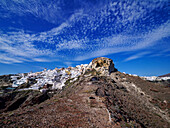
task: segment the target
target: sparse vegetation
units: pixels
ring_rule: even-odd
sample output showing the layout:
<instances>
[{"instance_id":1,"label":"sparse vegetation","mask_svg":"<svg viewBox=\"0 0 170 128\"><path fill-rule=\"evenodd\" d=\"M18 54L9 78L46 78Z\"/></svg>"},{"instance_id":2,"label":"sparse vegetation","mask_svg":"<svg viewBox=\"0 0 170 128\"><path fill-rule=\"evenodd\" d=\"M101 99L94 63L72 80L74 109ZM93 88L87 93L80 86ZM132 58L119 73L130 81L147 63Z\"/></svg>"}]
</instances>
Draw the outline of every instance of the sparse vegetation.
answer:
<instances>
[{"instance_id":1,"label":"sparse vegetation","mask_svg":"<svg viewBox=\"0 0 170 128\"><path fill-rule=\"evenodd\" d=\"M87 90L83 91L83 93L92 93L96 91L94 90Z\"/></svg>"},{"instance_id":2,"label":"sparse vegetation","mask_svg":"<svg viewBox=\"0 0 170 128\"><path fill-rule=\"evenodd\" d=\"M86 75L99 76L101 73L98 72L94 69L90 70L85 70L87 71L83 74Z\"/></svg>"},{"instance_id":3,"label":"sparse vegetation","mask_svg":"<svg viewBox=\"0 0 170 128\"><path fill-rule=\"evenodd\" d=\"M1 103L5 105L1 107L6 109L0 116L0 126L17 127L19 126L24 127L106 127L110 128L114 127L124 127L128 128L139 127L151 127L149 128L155 127L168 126L168 122L165 118L167 113L162 116L160 112L166 110L168 113L169 111L167 100L170 98L164 95L168 93L168 88L162 88L162 86L148 82L143 80L138 77L129 76L124 74L120 72L113 72L110 76L101 74L94 69L88 70L83 74L77 77L77 79L73 78L69 79L65 82L65 86L61 89L53 90L55 93L54 97L49 99L49 91L41 93L38 91L29 90L17 91L17 90L9 93L5 93L8 95L6 96ZM157 107L162 103L163 107ZM12 111L14 107L16 111ZM3 102L7 99L8 102ZM11 112L7 111L11 109ZM166 100L164 103L164 98Z\"/></svg>"}]
</instances>

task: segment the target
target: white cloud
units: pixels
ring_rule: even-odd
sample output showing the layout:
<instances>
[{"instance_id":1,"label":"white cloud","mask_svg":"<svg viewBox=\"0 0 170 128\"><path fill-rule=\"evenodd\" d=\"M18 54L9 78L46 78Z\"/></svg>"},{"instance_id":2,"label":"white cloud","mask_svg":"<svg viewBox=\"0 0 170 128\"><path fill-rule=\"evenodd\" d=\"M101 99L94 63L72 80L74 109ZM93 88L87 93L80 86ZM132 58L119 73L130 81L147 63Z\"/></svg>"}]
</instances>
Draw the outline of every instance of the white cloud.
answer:
<instances>
[{"instance_id":1,"label":"white cloud","mask_svg":"<svg viewBox=\"0 0 170 128\"><path fill-rule=\"evenodd\" d=\"M40 58L33 58L33 61L40 62L49 62L60 61L57 59L52 59Z\"/></svg>"},{"instance_id":2,"label":"white cloud","mask_svg":"<svg viewBox=\"0 0 170 128\"><path fill-rule=\"evenodd\" d=\"M71 9L69 13L71 14L68 17L65 13L66 10L67 12L67 8L64 7L66 6L65 4L63 1L63 0L52 1L36 0L10 0L10 2L9 2L6 0L1 0L0 3L0 7L6 11L9 12L4 15L2 14L3 17L9 18L14 14L21 16L28 15L26 14L31 14L36 17L40 19L43 19L51 23L56 24L62 24L63 22L75 20L75 18L79 18L82 14L82 11L84 10L81 9L77 11L70 8ZM77 1L73 1L74 3ZM1 11L0 13L1 15ZM73 12L74 11L76 12Z\"/></svg>"},{"instance_id":3,"label":"white cloud","mask_svg":"<svg viewBox=\"0 0 170 128\"><path fill-rule=\"evenodd\" d=\"M103 43L106 43L102 45L107 47L103 47L96 49L92 49L94 50L87 54L86 55L78 56L75 59L75 61L81 61L96 57L103 56L111 54L123 52L134 51L142 49L149 48L152 46L157 45L162 45L160 44L159 44L159 40L163 39L164 38L169 36L170 34L170 30L167 28L170 28L170 24L169 21L164 24L148 33L144 34L146 35L137 36L119 35L112 37L114 38L108 37L110 38L105 38Z\"/></svg>"},{"instance_id":4,"label":"white cloud","mask_svg":"<svg viewBox=\"0 0 170 128\"><path fill-rule=\"evenodd\" d=\"M49 1L44 3L40 0L13 0L9 3L5 0L0 0L0 6L5 10L12 14L13 12L17 15L25 15L29 13L41 19L44 19L49 22L53 23L60 24L59 26L52 29L51 30L33 34L28 33L23 30L17 30L17 32L7 32L5 33L1 32L0 39L0 51L6 54L6 58L1 56L0 57L0 63L20 63L31 60L31 61L44 62L55 61L55 59L48 59L41 57L44 56L52 58L63 56L68 59L70 58L76 61L81 61L92 58L100 56L105 56L111 54L123 52L133 51L137 51L143 49L149 48L155 45L160 45L159 41L164 38L170 36L170 24L169 20L158 25L155 23L151 24L154 25L150 28L145 24L137 25L139 19L145 20L149 17L146 15L154 10L164 7L161 1L157 1L155 5L153 1L151 5L146 1L138 2L140 1L115 2L111 3L107 6L101 5L98 9L96 5L88 10L84 8L75 9L69 16L65 16L64 12L60 6L60 1L53 3ZM137 54L126 60L130 60L144 56L142 54ZM69 56L68 53L59 53L63 50L69 50ZM139 32L144 29L146 29L150 29L145 31ZM76 28L78 24L80 28ZM157 19L161 21L164 19ZM78 34L83 33L82 36ZM96 10L92 10L96 7ZM6 15L9 17L11 15ZM123 30L120 28L123 27ZM94 34L98 34L97 36ZM134 36L133 31L135 34Z\"/></svg>"},{"instance_id":5,"label":"white cloud","mask_svg":"<svg viewBox=\"0 0 170 128\"><path fill-rule=\"evenodd\" d=\"M9 12L8 14L10 14L14 13L15 14L22 16L26 14L30 14L35 15L33 16L49 21L47 22L55 23L60 19L56 18L60 16L62 17L62 13L63 14L61 9L60 6L59 7L61 1L50 2L50 1L33 0L12 0L9 2L5 0L1 0L0 2L0 6L5 10ZM11 15L7 15L9 16Z\"/></svg>"},{"instance_id":6,"label":"white cloud","mask_svg":"<svg viewBox=\"0 0 170 128\"><path fill-rule=\"evenodd\" d=\"M64 62L64 64L68 66L72 66L72 62Z\"/></svg>"},{"instance_id":7,"label":"white cloud","mask_svg":"<svg viewBox=\"0 0 170 128\"><path fill-rule=\"evenodd\" d=\"M43 58L35 58L32 60L39 62L50 62L50 60Z\"/></svg>"},{"instance_id":8,"label":"white cloud","mask_svg":"<svg viewBox=\"0 0 170 128\"><path fill-rule=\"evenodd\" d=\"M34 57L46 55L51 55L53 54L50 50L46 49L39 49L35 48L35 47L32 41L32 37L30 35L22 33L23 34L19 35L20 32L16 33L4 34L1 36L0 37L0 49L1 53L0 60L1 58L1 63L21 63L29 60L33 60ZM2 56L2 53L5 53L5 56ZM18 35L20 36L17 36Z\"/></svg>"},{"instance_id":9,"label":"white cloud","mask_svg":"<svg viewBox=\"0 0 170 128\"><path fill-rule=\"evenodd\" d=\"M19 57L10 56L7 54L1 54L0 57L0 62L3 63L7 64L18 63L23 63L25 61L30 61Z\"/></svg>"},{"instance_id":10,"label":"white cloud","mask_svg":"<svg viewBox=\"0 0 170 128\"><path fill-rule=\"evenodd\" d=\"M69 49L67 50L74 49L84 49L86 44L84 43L87 41L83 40L70 40L72 41L63 40L62 42L57 44L56 46L56 50L59 51L65 49Z\"/></svg>"},{"instance_id":11,"label":"white cloud","mask_svg":"<svg viewBox=\"0 0 170 128\"><path fill-rule=\"evenodd\" d=\"M124 60L124 61L128 61L136 59L143 57L148 54L150 54L150 52L142 52L137 54L136 54L129 57Z\"/></svg>"}]
</instances>

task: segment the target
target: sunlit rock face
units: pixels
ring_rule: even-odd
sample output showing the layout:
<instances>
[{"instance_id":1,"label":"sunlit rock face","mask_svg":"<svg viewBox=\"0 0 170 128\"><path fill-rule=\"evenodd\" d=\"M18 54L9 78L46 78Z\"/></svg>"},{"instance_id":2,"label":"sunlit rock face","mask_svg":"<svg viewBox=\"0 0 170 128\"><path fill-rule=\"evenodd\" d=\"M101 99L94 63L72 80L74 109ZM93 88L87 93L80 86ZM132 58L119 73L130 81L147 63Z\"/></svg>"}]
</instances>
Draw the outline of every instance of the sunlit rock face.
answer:
<instances>
[{"instance_id":1,"label":"sunlit rock face","mask_svg":"<svg viewBox=\"0 0 170 128\"><path fill-rule=\"evenodd\" d=\"M109 75L110 73L115 71L114 64L112 60L108 58L104 57L101 57L93 59L91 63L89 64L89 68L95 69L96 71L104 75Z\"/></svg>"}]
</instances>

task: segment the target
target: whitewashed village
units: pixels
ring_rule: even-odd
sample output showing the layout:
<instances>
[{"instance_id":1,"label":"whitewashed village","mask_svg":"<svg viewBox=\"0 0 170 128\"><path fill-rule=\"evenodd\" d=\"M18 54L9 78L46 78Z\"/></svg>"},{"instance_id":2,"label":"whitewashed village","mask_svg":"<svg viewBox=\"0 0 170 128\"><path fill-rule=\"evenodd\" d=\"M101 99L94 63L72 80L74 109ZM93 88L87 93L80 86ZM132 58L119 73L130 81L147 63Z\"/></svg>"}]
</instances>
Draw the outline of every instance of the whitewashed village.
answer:
<instances>
[{"instance_id":1,"label":"whitewashed village","mask_svg":"<svg viewBox=\"0 0 170 128\"><path fill-rule=\"evenodd\" d=\"M36 83L27 88L20 89L17 91L28 90L38 90L42 92L43 92L49 89L55 90L56 89L62 89L62 88L65 84L65 83L68 79L72 79L72 82L76 80L77 80L78 76L84 73L88 66L88 64L83 64L79 65L75 66L77 67L59 68L61 69L56 68L52 70L48 69L50 70L44 69L43 71L39 72L31 73L33 72L31 72L27 74L26 75L22 73L23 74L18 74L10 77L13 82L12 87L15 88L16 88L25 83L28 83L30 79L36 81Z\"/></svg>"},{"instance_id":2,"label":"whitewashed village","mask_svg":"<svg viewBox=\"0 0 170 128\"><path fill-rule=\"evenodd\" d=\"M79 65L75 66L77 67L60 68L56 68L52 70L47 70L46 67L43 71L39 72L31 73L33 72L28 73L25 75L24 73L11 76L11 80L13 81L12 87L15 88L19 87L20 86L25 83L27 83L31 80L34 80L35 82L34 84L27 88L18 89L18 91L27 90L39 90L40 92L44 92L48 90L62 89L63 86L65 86L65 82L69 79L73 79L70 81L72 82L76 81L81 74L84 74L87 69L90 69L91 64L83 64ZM156 81L169 80L170 78L170 77L166 77L148 76L140 76L143 80L152 81ZM139 77L137 76L139 75L134 74L129 74L127 75ZM122 73L126 74L125 72Z\"/></svg>"}]
</instances>

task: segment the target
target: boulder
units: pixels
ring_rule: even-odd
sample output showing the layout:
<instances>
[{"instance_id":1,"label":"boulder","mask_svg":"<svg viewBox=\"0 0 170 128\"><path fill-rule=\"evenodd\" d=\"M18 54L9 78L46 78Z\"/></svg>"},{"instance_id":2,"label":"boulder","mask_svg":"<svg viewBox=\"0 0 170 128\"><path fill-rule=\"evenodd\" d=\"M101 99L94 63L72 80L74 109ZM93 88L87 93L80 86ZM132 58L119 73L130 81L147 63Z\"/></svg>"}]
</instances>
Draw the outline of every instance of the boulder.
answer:
<instances>
[{"instance_id":1,"label":"boulder","mask_svg":"<svg viewBox=\"0 0 170 128\"><path fill-rule=\"evenodd\" d=\"M111 59L104 57L98 57L100 58L96 58L92 60L92 61L88 66L88 68L93 69L94 69L98 72L103 75L110 75L110 73L115 71L114 63L113 63L112 59Z\"/></svg>"}]
</instances>

